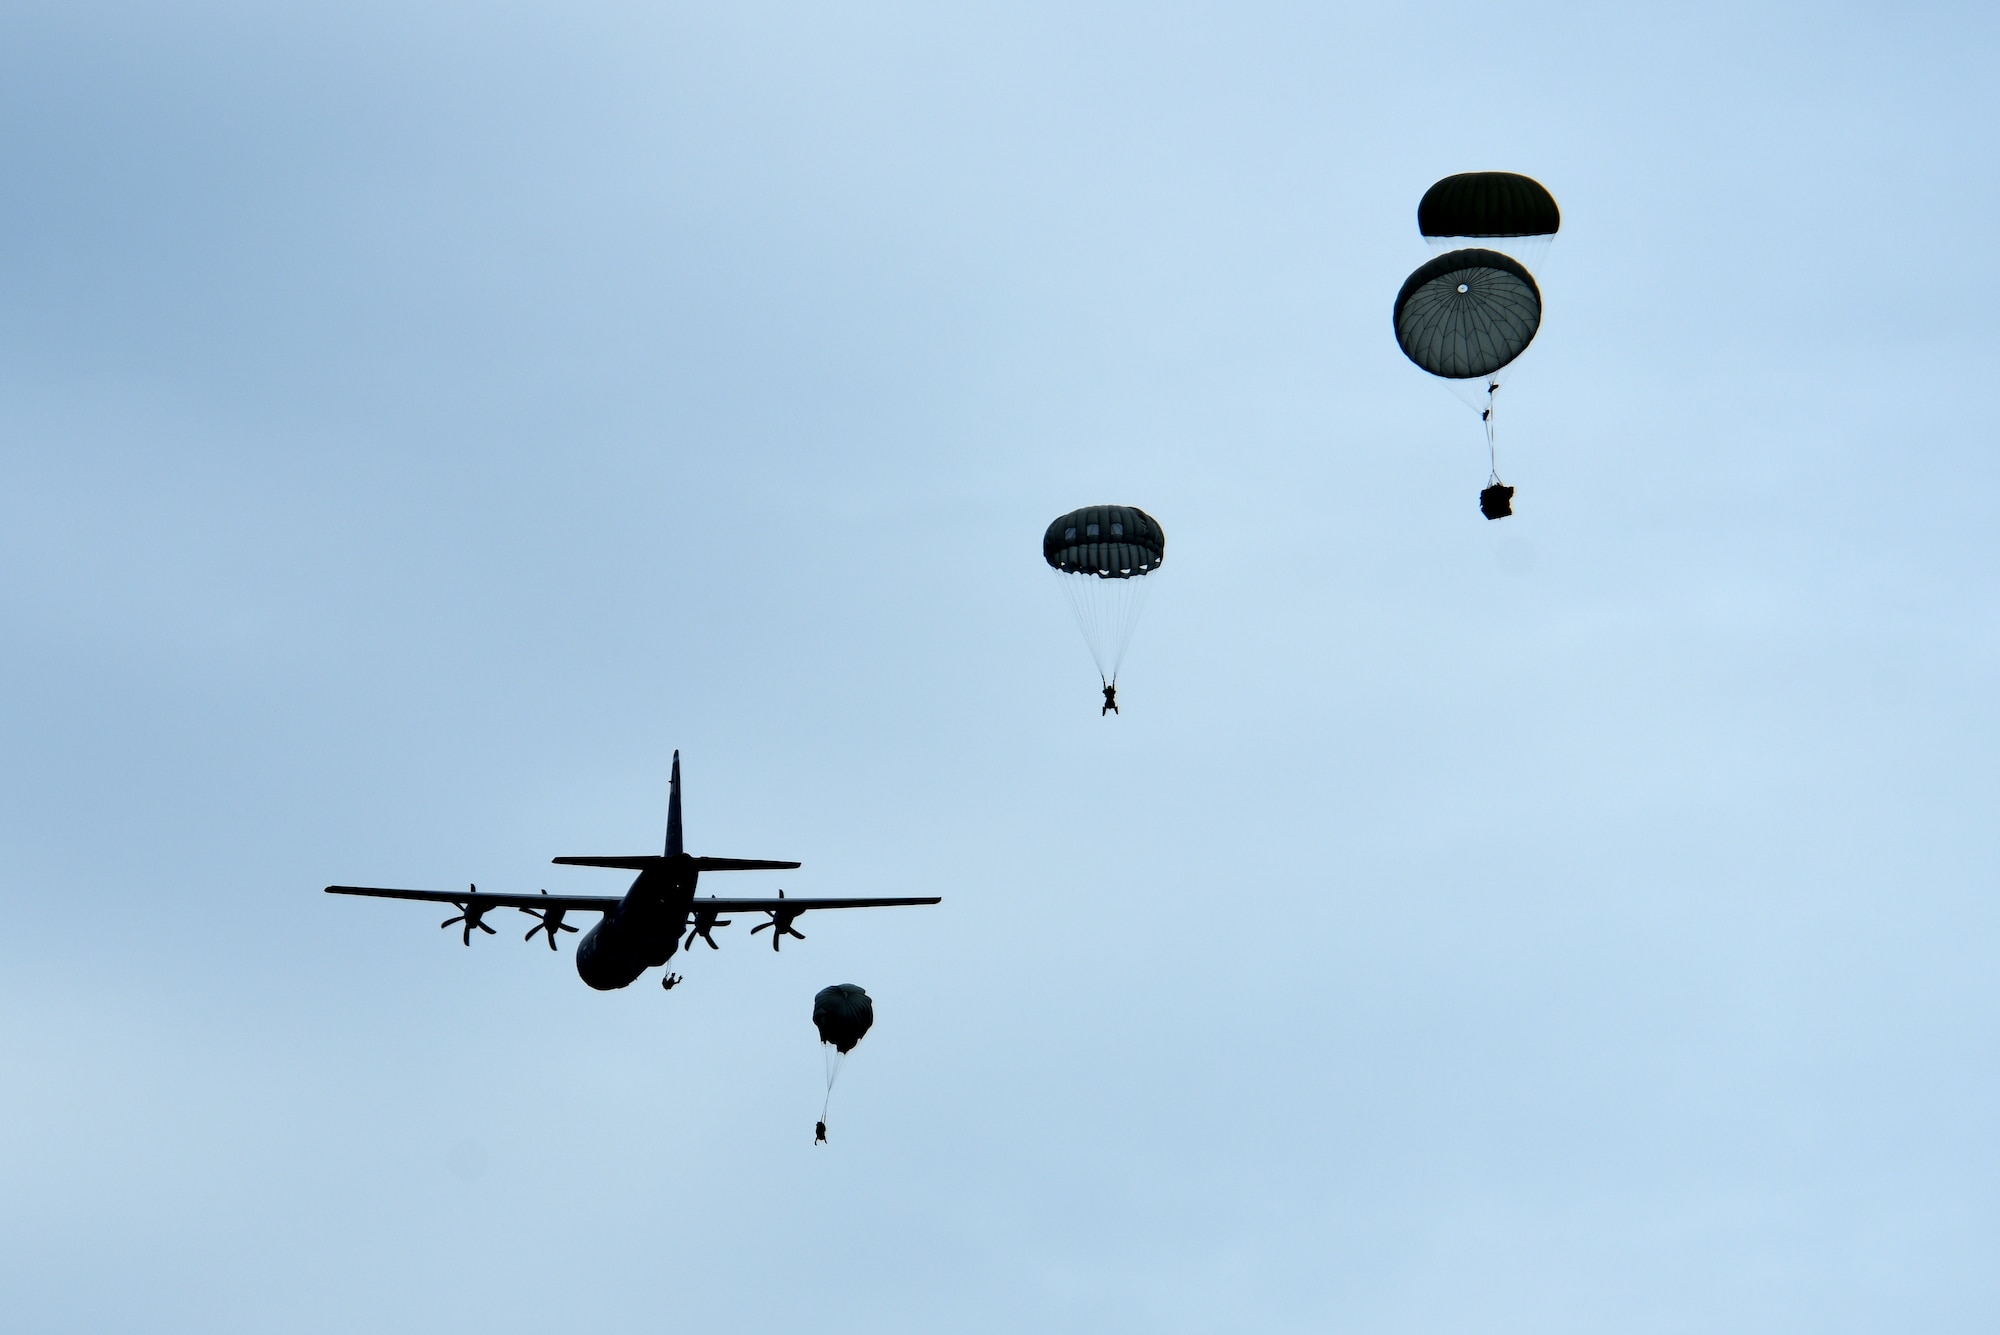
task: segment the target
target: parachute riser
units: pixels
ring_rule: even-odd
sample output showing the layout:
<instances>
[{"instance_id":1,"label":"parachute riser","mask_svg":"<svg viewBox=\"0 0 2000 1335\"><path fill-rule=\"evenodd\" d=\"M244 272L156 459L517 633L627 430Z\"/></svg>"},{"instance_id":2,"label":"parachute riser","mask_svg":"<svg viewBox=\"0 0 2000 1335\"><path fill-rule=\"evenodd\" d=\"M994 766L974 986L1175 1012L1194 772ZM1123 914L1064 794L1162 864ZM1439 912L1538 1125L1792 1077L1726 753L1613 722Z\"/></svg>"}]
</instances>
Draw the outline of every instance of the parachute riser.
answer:
<instances>
[{"instance_id":1,"label":"parachute riser","mask_svg":"<svg viewBox=\"0 0 2000 1335\"><path fill-rule=\"evenodd\" d=\"M1489 483L1497 484L1500 480L1497 470L1497 450L1494 418L1497 410L1497 393L1501 385L1499 379L1491 379L1486 388L1486 405L1480 413L1489 450Z\"/></svg>"},{"instance_id":2,"label":"parachute riser","mask_svg":"<svg viewBox=\"0 0 2000 1335\"><path fill-rule=\"evenodd\" d=\"M1480 236L1427 236L1423 239L1434 255L1470 246L1496 251L1517 261L1540 277L1544 275L1554 235L1538 236L1490 237Z\"/></svg>"},{"instance_id":3,"label":"parachute riser","mask_svg":"<svg viewBox=\"0 0 2000 1335\"><path fill-rule=\"evenodd\" d=\"M841 1052L834 1044L822 1044L824 1063L825 1087L825 1099L823 1102L822 1121L830 1101L831 1092L843 1068L847 1054Z\"/></svg>"}]
</instances>

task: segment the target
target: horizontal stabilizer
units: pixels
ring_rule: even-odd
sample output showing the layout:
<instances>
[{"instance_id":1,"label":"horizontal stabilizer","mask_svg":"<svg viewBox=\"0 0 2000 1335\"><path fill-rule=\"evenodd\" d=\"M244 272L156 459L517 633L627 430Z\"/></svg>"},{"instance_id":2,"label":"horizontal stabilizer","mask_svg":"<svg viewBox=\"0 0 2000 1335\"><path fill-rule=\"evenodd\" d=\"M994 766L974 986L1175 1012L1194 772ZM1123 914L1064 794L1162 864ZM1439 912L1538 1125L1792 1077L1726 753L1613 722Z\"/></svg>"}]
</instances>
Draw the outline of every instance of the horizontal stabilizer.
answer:
<instances>
[{"instance_id":1,"label":"horizontal stabilizer","mask_svg":"<svg viewBox=\"0 0 2000 1335\"><path fill-rule=\"evenodd\" d=\"M656 853L641 853L635 857L549 857L551 861L563 867L609 867L615 871L648 871L674 861L692 861L699 871L787 871L801 864L794 861L771 861L765 857L661 857Z\"/></svg>"},{"instance_id":2,"label":"horizontal stabilizer","mask_svg":"<svg viewBox=\"0 0 2000 1335\"><path fill-rule=\"evenodd\" d=\"M554 864L637 871L653 869L681 859L657 855L639 855L624 857L558 857L551 860ZM688 860L699 870L708 871L796 869L801 866L800 862L726 858L696 857Z\"/></svg>"}]
</instances>

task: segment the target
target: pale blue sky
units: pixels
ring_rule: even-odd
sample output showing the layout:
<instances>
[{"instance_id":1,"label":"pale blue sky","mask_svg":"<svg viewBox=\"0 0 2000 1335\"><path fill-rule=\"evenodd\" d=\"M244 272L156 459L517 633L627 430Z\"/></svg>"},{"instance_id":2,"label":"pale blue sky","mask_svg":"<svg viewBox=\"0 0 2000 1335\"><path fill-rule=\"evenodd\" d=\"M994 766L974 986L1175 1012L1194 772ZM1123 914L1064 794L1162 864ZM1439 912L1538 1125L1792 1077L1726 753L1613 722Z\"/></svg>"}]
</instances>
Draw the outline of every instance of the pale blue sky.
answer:
<instances>
[{"instance_id":1,"label":"pale blue sky","mask_svg":"<svg viewBox=\"0 0 2000 1335\"><path fill-rule=\"evenodd\" d=\"M1971 6L1576 7L83 4L10 3L0 13L0 882L12 946L0 989L0 1324L19 1331L735 1331L1986 1332L2000 1320L2000 914L1994 891L1996 550L1993 10ZM466 952L426 907L328 899L326 882L603 892L619 878L546 861L657 845L673 747L683 749L692 851L805 860L760 890L946 895L942 908L815 919L778 958L734 926L677 989L595 994L513 922ZM1388 322L1430 181L1484 167L1533 173L1562 201L1542 335L1508 387L1501 452L1519 516L1482 522L1483 445L1473 415L1400 358ZM1170 554L1126 664L1123 718L1099 720L1095 672L1037 550L1050 516L1096 501L1141 504L1166 525ZM821 1080L810 997L836 980L868 986L879 1020L841 1078L829 1148L809 1145Z\"/></svg>"}]
</instances>

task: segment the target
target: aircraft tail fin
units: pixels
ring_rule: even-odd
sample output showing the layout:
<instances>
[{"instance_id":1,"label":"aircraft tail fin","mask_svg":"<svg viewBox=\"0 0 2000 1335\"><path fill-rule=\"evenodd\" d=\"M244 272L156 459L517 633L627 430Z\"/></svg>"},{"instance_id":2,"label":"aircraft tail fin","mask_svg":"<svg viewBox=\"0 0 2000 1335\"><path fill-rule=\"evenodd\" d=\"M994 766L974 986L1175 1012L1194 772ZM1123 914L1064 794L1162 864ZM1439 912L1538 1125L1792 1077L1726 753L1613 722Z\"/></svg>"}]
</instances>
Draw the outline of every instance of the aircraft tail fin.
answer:
<instances>
[{"instance_id":1,"label":"aircraft tail fin","mask_svg":"<svg viewBox=\"0 0 2000 1335\"><path fill-rule=\"evenodd\" d=\"M665 841L665 855L671 857L681 855L683 851L683 837L679 754L677 748L673 755L670 783L670 799Z\"/></svg>"}]
</instances>

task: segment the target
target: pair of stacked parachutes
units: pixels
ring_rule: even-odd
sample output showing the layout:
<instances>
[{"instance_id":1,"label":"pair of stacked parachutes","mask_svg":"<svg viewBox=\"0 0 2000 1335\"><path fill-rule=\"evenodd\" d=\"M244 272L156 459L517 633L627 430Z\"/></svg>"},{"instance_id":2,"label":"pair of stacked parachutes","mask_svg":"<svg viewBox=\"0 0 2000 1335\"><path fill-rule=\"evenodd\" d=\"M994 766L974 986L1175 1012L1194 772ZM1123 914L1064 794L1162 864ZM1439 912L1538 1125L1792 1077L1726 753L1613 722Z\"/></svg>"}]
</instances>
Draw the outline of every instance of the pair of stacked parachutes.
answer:
<instances>
[{"instance_id":1,"label":"pair of stacked parachutes","mask_svg":"<svg viewBox=\"0 0 2000 1335\"><path fill-rule=\"evenodd\" d=\"M1436 182L1424 195L1418 207L1419 232L1435 247L1479 240L1487 245L1452 249L1421 266L1406 279L1395 301L1393 322L1398 345L1416 366L1444 381L1480 413L1489 449L1489 480L1480 497L1481 510L1490 521L1511 515L1514 490L1499 479L1494 433L1496 398L1506 371L1533 342L1542 320L1542 290L1520 255L1540 256L1560 227L1560 211L1547 189L1529 177L1501 171L1457 174Z\"/></svg>"}]
</instances>

